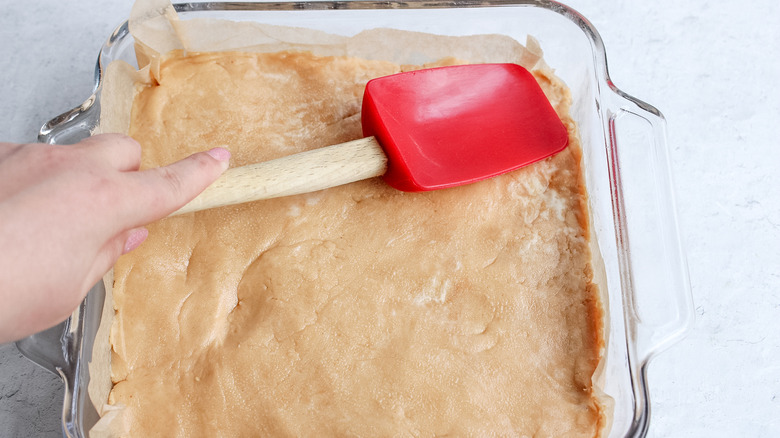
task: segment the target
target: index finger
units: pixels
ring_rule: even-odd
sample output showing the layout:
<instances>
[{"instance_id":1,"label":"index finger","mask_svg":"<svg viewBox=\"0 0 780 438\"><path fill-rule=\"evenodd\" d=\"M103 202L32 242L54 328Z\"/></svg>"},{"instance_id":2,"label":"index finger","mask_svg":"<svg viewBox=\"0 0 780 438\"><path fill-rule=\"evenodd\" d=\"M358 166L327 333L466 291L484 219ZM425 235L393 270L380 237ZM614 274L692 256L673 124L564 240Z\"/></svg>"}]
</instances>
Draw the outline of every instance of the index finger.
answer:
<instances>
[{"instance_id":1,"label":"index finger","mask_svg":"<svg viewBox=\"0 0 780 438\"><path fill-rule=\"evenodd\" d=\"M136 172L130 175L136 180L137 194L128 209L126 218L128 227L135 227L145 225L165 217L177 210L194 198L212 183L228 168L230 155L229 151L223 148L216 148L209 151L196 153L175 163L167 166Z\"/></svg>"}]
</instances>

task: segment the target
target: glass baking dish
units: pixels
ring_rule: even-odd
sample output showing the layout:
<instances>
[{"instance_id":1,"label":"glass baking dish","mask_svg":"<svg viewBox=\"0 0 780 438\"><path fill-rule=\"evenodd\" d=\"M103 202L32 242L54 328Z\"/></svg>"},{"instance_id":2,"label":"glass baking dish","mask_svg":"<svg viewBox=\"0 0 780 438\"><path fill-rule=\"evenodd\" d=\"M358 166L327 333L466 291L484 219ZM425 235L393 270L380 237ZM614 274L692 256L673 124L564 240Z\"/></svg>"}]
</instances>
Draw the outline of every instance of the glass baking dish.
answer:
<instances>
[{"instance_id":1,"label":"glass baking dish","mask_svg":"<svg viewBox=\"0 0 780 438\"><path fill-rule=\"evenodd\" d=\"M681 338L693 324L693 309L685 261L678 235L668 158L664 118L657 109L620 91L609 78L605 51L599 34L586 19L566 5L544 0L458 0L440 1L191 2L174 5L181 18L209 17L311 28L348 36L369 28L384 27L446 35L505 34L521 42L530 34L540 41L545 60L572 90L572 115L579 125L591 218L592 237L603 261L602 284L606 285L608 341L604 369L604 391L614 399L614 420L608 437L641 437L647 434L650 415L649 393L646 379L648 363L653 356ZM62 420L64 437L84 437L99 417L87 396L89 362L106 292L101 282L95 286L72 316L61 325L17 342L18 349L33 361L61 377L65 384ZM40 130L39 141L52 144L72 144L90 135L99 123L103 69L113 60L123 60L137 66L133 41L126 22L118 26L101 49L96 67L94 93L83 104L47 122Z\"/></svg>"}]
</instances>

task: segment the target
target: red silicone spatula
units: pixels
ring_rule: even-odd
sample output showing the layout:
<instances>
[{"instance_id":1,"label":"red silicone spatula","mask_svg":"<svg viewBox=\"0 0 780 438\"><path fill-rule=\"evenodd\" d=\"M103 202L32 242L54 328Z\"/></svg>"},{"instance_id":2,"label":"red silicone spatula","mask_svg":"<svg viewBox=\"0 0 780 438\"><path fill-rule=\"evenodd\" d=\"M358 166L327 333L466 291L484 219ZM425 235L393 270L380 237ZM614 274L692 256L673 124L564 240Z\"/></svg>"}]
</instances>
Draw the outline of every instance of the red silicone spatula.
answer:
<instances>
[{"instance_id":1,"label":"red silicone spatula","mask_svg":"<svg viewBox=\"0 0 780 438\"><path fill-rule=\"evenodd\" d=\"M423 191L463 185L501 174L546 158L562 150L567 145L568 133L532 75L523 67L513 64L477 64L426 69L377 78L367 83L362 110L363 139L310 151L262 163L231 169L195 199L173 214L179 214L221 206L309 192L383 175L388 184L403 191Z\"/></svg>"}]
</instances>

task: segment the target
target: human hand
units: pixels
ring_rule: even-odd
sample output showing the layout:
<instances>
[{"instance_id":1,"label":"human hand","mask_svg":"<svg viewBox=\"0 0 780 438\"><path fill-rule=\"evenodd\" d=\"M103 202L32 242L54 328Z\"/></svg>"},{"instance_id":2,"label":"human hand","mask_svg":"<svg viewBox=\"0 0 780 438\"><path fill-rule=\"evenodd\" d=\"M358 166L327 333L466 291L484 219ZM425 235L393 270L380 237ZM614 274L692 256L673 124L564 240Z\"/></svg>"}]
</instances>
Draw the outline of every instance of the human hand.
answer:
<instances>
[{"instance_id":1,"label":"human hand","mask_svg":"<svg viewBox=\"0 0 780 438\"><path fill-rule=\"evenodd\" d=\"M113 265L118 257L140 245L149 233L142 226L167 216L187 203L214 181L228 166L229 152L221 148L195 154L169 166L139 171L141 147L134 139L116 134L105 134L91 137L73 146L0 143L0 342L18 339L57 324L71 314L89 290Z\"/></svg>"}]
</instances>

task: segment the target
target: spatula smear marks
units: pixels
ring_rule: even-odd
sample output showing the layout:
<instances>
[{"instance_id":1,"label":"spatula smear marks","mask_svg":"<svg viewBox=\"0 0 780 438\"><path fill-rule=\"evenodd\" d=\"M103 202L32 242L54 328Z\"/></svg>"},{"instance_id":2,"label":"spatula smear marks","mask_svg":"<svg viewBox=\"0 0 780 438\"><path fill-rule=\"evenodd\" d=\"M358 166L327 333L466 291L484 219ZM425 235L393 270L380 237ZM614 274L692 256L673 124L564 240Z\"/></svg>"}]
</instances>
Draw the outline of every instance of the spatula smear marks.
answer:
<instances>
[{"instance_id":1,"label":"spatula smear marks","mask_svg":"<svg viewBox=\"0 0 780 438\"><path fill-rule=\"evenodd\" d=\"M534 78L525 68L515 64L473 64L418 70L377 78L368 82L363 98L362 123L364 138L260 163L230 169L200 195L172 215L264 199L310 192L379 176L396 189L415 192L453 187L493 177L539 161L564 149L568 141L568 132Z\"/></svg>"}]
</instances>

